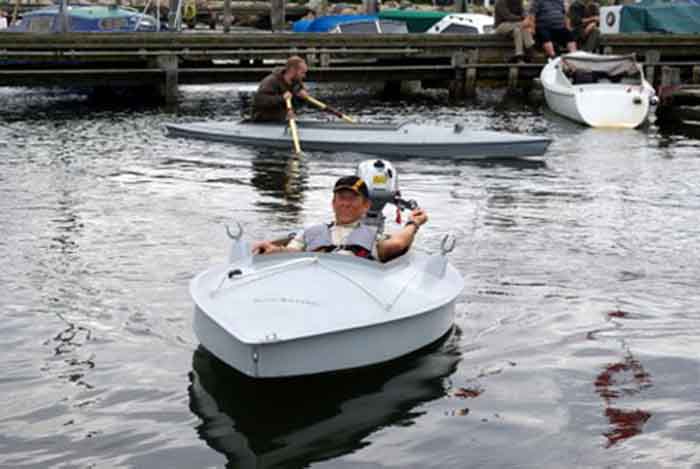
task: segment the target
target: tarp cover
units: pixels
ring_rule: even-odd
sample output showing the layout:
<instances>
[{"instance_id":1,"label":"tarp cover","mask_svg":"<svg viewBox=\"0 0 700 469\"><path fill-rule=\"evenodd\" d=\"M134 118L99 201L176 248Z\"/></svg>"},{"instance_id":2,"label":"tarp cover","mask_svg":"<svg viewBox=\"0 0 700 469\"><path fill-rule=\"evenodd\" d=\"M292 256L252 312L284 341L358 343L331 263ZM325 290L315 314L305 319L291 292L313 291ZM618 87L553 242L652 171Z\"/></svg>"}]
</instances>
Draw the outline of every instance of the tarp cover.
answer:
<instances>
[{"instance_id":1,"label":"tarp cover","mask_svg":"<svg viewBox=\"0 0 700 469\"><path fill-rule=\"evenodd\" d=\"M402 10L393 9L389 10L384 10L380 11L379 16L382 19L403 21L406 22L409 33L421 33L426 31L445 16L451 13L447 12L431 11L409 10Z\"/></svg>"},{"instance_id":2,"label":"tarp cover","mask_svg":"<svg viewBox=\"0 0 700 469\"><path fill-rule=\"evenodd\" d=\"M568 55L562 55L562 62L568 71L573 72L577 70L591 72L597 74L606 75L610 77L634 76L639 72L634 54L629 55L606 56L592 57L579 57Z\"/></svg>"},{"instance_id":3,"label":"tarp cover","mask_svg":"<svg viewBox=\"0 0 700 469\"><path fill-rule=\"evenodd\" d=\"M379 18L375 15L330 15L319 17L313 20L299 20L293 24L293 32L328 32L340 23L363 20L369 20L374 21Z\"/></svg>"},{"instance_id":4,"label":"tarp cover","mask_svg":"<svg viewBox=\"0 0 700 469\"><path fill-rule=\"evenodd\" d=\"M624 6L621 12L620 33L648 32L679 33L700 33L700 5L691 3L669 3L657 1L650 1L642 3Z\"/></svg>"}]
</instances>

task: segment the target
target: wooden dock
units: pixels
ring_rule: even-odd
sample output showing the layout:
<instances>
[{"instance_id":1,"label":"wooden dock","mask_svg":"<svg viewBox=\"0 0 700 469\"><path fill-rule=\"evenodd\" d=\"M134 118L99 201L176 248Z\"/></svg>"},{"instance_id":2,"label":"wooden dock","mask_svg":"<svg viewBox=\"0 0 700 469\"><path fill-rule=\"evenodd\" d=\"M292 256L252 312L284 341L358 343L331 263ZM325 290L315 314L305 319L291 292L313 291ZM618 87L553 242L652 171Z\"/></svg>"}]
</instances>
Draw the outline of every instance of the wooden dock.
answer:
<instances>
[{"instance_id":1,"label":"wooden dock","mask_svg":"<svg viewBox=\"0 0 700 469\"><path fill-rule=\"evenodd\" d=\"M544 60L541 56L534 64L515 65L507 63L513 53L511 41L495 35L433 35L427 34L349 35L276 33L160 33L92 34L71 33L50 35L15 33L0 33L0 86L46 86L152 87L165 102L176 102L179 84L198 84L258 81L269 72L274 61L282 61L294 54L302 55L310 64L309 81L365 83L370 82L398 83L411 81L447 87L452 97L463 98L474 94L478 86L504 86L512 89L529 88L533 78L538 76ZM635 54L645 65L649 79L660 84L662 67L673 67L685 83L700 81L700 35L673 35L635 34L602 37L606 53Z\"/></svg>"}]
</instances>

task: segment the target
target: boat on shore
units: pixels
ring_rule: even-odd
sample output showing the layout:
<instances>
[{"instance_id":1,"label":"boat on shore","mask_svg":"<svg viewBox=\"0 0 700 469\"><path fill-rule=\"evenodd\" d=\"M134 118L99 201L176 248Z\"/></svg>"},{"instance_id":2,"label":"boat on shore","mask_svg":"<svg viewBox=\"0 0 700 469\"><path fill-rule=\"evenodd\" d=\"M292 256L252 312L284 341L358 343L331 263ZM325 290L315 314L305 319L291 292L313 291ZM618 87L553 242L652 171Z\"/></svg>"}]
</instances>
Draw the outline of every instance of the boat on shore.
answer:
<instances>
[{"instance_id":1,"label":"boat on shore","mask_svg":"<svg viewBox=\"0 0 700 469\"><path fill-rule=\"evenodd\" d=\"M653 87L646 81L642 67L637 63L633 55L623 56L601 55L578 51L555 58L543 67L540 77L547 103L550 109L556 113L578 122L592 127L635 128L646 121L651 111L658 101Z\"/></svg>"},{"instance_id":2,"label":"boat on shore","mask_svg":"<svg viewBox=\"0 0 700 469\"><path fill-rule=\"evenodd\" d=\"M190 284L190 294L195 304L193 328L202 346L231 367L248 376L256 378L276 378L319 374L359 368L387 362L424 348L444 336L453 326L456 299L464 287L463 276L448 262L447 255L454 248L455 238L446 235L438 253L426 254L412 249L391 261L383 263L358 256L323 252L288 252L254 256L250 244L242 238L243 231L240 225L237 235L228 232L233 242L228 262L211 268L194 277ZM368 185L372 206L364 222L375 225L382 234L384 223L383 208L388 202L400 207L415 205L398 198L397 175L391 163L381 160L371 160L359 164L358 174Z\"/></svg>"},{"instance_id":3,"label":"boat on shore","mask_svg":"<svg viewBox=\"0 0 700 469\"><path fill-rule=\"evenodd\" d=\"M326 152L349 151L374 155L396 157L408 156L446 158L507 158L537 156L543 155L552 141L546 137L522 135L504 132L471 130L458 123L452 126L421 124L409 121L392 124L307 121L299 120L297 124L300 141L305 151L322 151ZM287 123L260 123L243 120L236 122L208 122L185 124L165 124L169 136L201 139L205 140L285 149L292 148L292 137Z\"/></svg>"}]
</instances>

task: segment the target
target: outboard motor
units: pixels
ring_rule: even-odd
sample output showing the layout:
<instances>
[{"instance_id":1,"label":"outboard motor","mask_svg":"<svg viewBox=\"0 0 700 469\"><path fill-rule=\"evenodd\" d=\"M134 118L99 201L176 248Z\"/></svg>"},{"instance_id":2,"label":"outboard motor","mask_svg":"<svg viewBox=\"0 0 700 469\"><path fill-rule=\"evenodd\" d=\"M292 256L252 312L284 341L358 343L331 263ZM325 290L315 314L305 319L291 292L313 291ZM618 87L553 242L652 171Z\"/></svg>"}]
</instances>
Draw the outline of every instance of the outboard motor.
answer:
<instances>
[{"instance_id":1,"label":"outboard motor","mask_svg":"<svg viewBox=\"0 0 700 469\"><path fill-rule=\"evenodd\" d=\"M406 200L402 199L398 186L398 176L396 171L392 164L385 160L377 159L375 160L365 160L358 165L357 172L357 176L363 179L368 187L369 195L371 203L370 209L366 215L364 222L369 225L378 226L382 232L385 219L382 212L387 203L392 204L401 209L415 209L419 205L413 200Z\"/></svg>"}]
</instances>

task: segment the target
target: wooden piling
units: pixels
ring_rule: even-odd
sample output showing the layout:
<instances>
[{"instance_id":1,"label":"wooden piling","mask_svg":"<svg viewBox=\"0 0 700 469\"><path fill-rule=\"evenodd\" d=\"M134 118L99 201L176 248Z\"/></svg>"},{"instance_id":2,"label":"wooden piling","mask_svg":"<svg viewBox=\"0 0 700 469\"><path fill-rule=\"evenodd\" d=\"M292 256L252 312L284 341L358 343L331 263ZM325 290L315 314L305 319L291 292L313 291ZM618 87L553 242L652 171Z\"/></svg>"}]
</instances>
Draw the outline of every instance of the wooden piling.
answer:
<instances>
[{"instance_id":1,"label":"wooden piling","mask_svg":"<svg viewBox=\"0 0 700 469\"><path fill-rule=\"evenodd\" d=\"M223 21L223 27L224 33L229 33L231 28L232 22L232 15L231 0L224 0Z\"/></svg>"},{"instance_id":2,"label":"wooden piling","mask_svg":"<svg viewBox=\"0 0 700 469\"><path fill-rule=\"evenodd\" d=\"M177 56L167 55L169 56L160 56L156 57L156 66L164 72L164 77L158 87L160 98L167 104L176 104L178 99L178 60Z\"/></svg>"},{"instance_id":3,"label":"wooden piling","mask_svg":"<svg viewBox=\"0 0 700 469\"><path fill-rule=\"evenodd\" d=\"M515 66L509 67L508 77L507 92L510 93L514 93L518 88L518 83L519 67Z\"/></svg>"},{"instance_id":4,"label":"wooden piling","mask_svg":"<svg viewBox=\"0 0 700 469\"><path fill-rule=\"evenodd\" d=\"M655 66L660 60L661 55L659 51L654 49L645 51L645 76L648 82L654 87L655 81Z\"/></svg>"},{"instance_id":5,"label":"wooden piling","mask_svg":"<svg viewBox=\"0 0 700 469\"><path fill-rule=\"evenodd\" d=\"M285 29L285 22L286 14L285 10L286 6L286 0L271 0L270 18L271 26L272 31L280 31Z\"/></svg>"},{"instance_id":6,"label":"wooden piling","mask_svg":"<svg viewBox=\"0 0 700 469\"><path fill-rule=\"evenodd\" d=\"M465 84L465 89L464 91L465 97L470 98L476 97L476 91L477 69L476 67L471 67L467 66ZM467 56L467 60L468 64L474 65L478 64L479 53L478 49L470 50Z\"/></svg>"}]
</instances>

